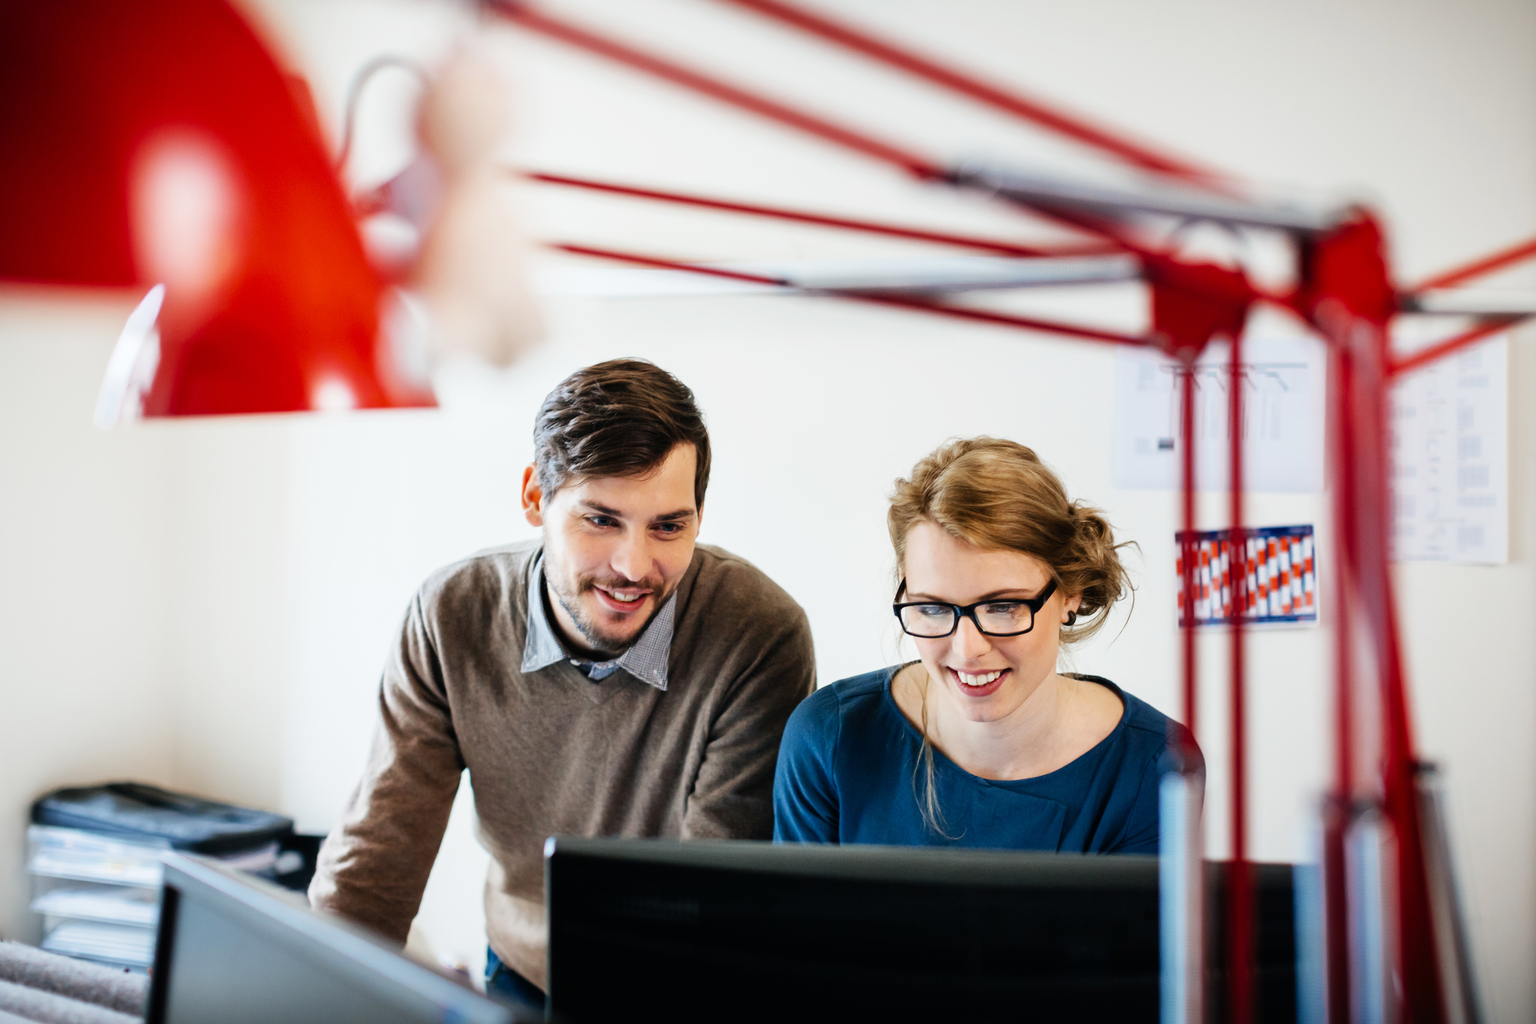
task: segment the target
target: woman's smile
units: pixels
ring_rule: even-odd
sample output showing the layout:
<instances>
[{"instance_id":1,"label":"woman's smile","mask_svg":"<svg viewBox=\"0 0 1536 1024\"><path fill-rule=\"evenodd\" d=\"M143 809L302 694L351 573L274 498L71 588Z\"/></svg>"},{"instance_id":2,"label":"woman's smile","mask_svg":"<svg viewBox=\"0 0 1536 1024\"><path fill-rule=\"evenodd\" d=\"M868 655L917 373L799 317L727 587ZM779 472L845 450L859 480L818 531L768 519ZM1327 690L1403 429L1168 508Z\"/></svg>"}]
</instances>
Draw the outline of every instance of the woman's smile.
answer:
<instances>
[{"instance_id":1,"label":"woman's smile","mask_svg":"<svg viewBox=\"0 0 1536 1024\"><path fill-rule=\"evenodd\" d=\"M1001 688L1007 676L1013 671L1007 668L988 670L965 671L946 666L946 674L965 697L974 699L990 696Z\"/></svg>"}]
</instances>

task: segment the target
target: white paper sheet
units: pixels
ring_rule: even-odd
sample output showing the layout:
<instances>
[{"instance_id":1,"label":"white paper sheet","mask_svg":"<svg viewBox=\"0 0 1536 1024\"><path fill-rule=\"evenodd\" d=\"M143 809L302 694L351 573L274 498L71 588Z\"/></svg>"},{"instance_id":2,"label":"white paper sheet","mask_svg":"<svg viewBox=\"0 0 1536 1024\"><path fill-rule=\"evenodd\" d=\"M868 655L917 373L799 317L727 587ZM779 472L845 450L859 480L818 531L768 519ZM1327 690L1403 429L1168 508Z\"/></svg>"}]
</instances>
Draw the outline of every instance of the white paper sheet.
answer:
<instances>
[{"instance_id":1,"label":"white paper sheet","mask_svg":"<svg viewBox=\"0 0 1536 1024\"><path fill-rule=\"evenodd\" d=\"M1392 397L1394 513L1394 556L1399 560L1497 564L1508 562L1508 337L1502 334L1408 375L1394 387Z\"/></svg>"},{"instance_id":2,"label":"white paper sheet","mask_svg":"<svg viewBox=\"0 0 1536 1024\"><path fill-rule=\"evenodd\" d=\"M1262 492L1315 493L1322 492L1326 352L1320 340L1299 338L1245 338L1243 352L1245 484L1248 490ZM1117 354L1114 469L1114 486L1131 489L1174 489L1180 485L1178 361L1156 351L1123 348ZM1196 364L1196 482L1201 490L1226 490L1229 478L1229 372L1227 345L1211 345Z\"/></svg>"}]
</instances>

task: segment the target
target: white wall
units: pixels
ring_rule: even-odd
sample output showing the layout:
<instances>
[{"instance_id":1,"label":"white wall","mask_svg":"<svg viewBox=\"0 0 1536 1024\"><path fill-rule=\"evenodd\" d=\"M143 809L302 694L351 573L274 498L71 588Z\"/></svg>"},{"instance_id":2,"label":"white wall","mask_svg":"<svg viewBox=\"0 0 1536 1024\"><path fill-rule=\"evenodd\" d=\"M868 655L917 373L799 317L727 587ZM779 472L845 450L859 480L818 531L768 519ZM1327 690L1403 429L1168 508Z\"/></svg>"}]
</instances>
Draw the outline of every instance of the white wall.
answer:
<instances>
[{"instance_id":1,"label":"white wall","mask_svg":"<svg viewBox=\"0 0 1536 1024\"><path fill-rule=\"evenodd\" d=\"M809 610L823 682L894 660L883 500L893 479L945 436L992 432L1030 443L1141 548L1135 613L1072 660L1175 712L1178 658L1169 578L1175 517L1172 494L1115 490L1110 465L1112 353L1094 346L815 300L769 298L567 299L549 301L550 341L506 375L456 365L441 375L442 411L179 423L98 436L85 423L98 369L126 305L94 321L65 303L0 310L0 387L21 397L6 404L0 542L14 615L0 617L18 672L5 679L0 758L19 750L30 774L2 765L0 820L0 929L22 929L12 825L26 799L53 783L132 773L287 811L317 831L332 823L361 766L384 649L414 586L431 568L483 546L526 535L514 489L538 400L569 370L607 356L645 355L697 390L719 451L702 536L756 560ZM840 0L827 7L1240 174L1283 185L1365 196L1383 210L1405 280L1536 232L1536 13L1523 4L1163 2L1006 3L996 0ZM1536 686L1536 572L1536 464L1528 402L1536 392L1536 336L1512 345L1512 564L1500 567L1404 566L1400 592L1421 747L1448 766L1457 851L1470 892L1479 970L1496 1021L1536 1017ZM516 157L527 165L980 230L1011 230L990 205L909 184L873 165L498 27L481 38L519 79L524 116ZM561 8L948 158L982 152L1047 166L1080 158L1009 124L709 4L669 0L566 0ZM1253 639L1253 847L1260 858L1296 858L1305 848L1306 807L1326 776L1327 636L1303 630ZM313 82L324 118L333 122L352 70L378 51L434 57L470 24L463 9L417 0L266 0L255 9ZM910 253L914 248L529 190L523 201L541 232L704 259ZM463 792L418 923L441 952L474 962L483 955L478 900L485 855L473 844ZM131 749L37 737L35 695L18 687L54 663L59 705L158 690L167 710ZM406 81L382 81L366 105L357 174L377 181L405 158ZM1202 740L1212 767L1208 829L1215 854L1226 848L1221 640L1206 640ZM125 596L150 592L134 661L68 647L77 632L120 628ZM1259 523L1326 522L1320 497L1257 495L1250 512ZM1049 303L1123 323L1136 297L1122 292L1099 303L1051 296ZM131 517L71 518L103 493L134 507ZM110 595L75 595L72 568L106 576ZM67 314L77 326L46 340L33 324ZM66 472L77 493L49 492L45 480Z\"/></svg>"},{"instance_id":2,"label":"white wall","mask_svg":"<svg viewBox=\"0 0 1536 1024\"><path fill-rule=\"evenodd\" d=\"M52 788L85 780L132 778L168 784L172 776L167 604L172 544L165 487L169 463L163 437L152 431L104 434L90 424L106 357L134 301L124 297L82 297L8 290L0 293L0 664L0 936L37 939L35 919L25 911L28 894L22 870L27 807L35 796Z\"/></svg>"}]
</instances>

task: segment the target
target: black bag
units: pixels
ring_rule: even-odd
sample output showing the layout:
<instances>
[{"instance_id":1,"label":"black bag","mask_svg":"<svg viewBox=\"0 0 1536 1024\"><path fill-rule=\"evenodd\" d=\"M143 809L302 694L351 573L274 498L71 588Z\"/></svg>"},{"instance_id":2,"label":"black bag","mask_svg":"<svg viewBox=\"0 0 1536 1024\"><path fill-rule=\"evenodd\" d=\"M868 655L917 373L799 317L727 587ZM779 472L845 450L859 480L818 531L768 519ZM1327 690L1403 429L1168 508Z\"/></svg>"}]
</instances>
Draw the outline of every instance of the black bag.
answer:
<instances>
[{"instance_id":1,"label":"black bag","mask_svg":"<svg viewBox=\"0 0 1536 1024\"><path fill-rule=\"evenodd\" d=\"M38 825L74 828L133 841L161 840L182 851L207 854L224 854L247 850L283 839L294 831L292 818L176 793L142 783L118 782L89 787L59 789L38 799L32 806L31 821Z\"/></svg>"}]
</instances>

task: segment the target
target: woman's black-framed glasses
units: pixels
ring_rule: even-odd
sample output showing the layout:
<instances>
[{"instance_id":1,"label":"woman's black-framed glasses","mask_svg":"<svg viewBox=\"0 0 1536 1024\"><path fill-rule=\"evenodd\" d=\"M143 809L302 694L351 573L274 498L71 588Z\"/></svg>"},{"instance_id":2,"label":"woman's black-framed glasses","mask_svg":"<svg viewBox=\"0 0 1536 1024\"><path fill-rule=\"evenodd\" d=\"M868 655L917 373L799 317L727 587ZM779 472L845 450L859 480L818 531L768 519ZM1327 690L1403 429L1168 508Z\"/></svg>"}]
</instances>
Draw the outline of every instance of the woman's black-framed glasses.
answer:
<instances>
[{"instance_id":1,"label":"woman's black-framed glasses","mask_svg":"<svg viewBox=\"0 0 1536 1024\"><path fill-rule=\"evenodd\" d=\"M1007 637L1027 634L1033 629L1035 616L1058 588L1054 578L1035 598L981 601L967 606L932 601L899 602L906 585L904 578L897 590L893 610L905 634L921 638L944 638L954 633L962 616L969 618L981 633L988 636Z\"/></svg>"}]
</instances>

